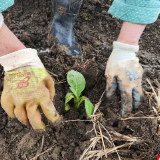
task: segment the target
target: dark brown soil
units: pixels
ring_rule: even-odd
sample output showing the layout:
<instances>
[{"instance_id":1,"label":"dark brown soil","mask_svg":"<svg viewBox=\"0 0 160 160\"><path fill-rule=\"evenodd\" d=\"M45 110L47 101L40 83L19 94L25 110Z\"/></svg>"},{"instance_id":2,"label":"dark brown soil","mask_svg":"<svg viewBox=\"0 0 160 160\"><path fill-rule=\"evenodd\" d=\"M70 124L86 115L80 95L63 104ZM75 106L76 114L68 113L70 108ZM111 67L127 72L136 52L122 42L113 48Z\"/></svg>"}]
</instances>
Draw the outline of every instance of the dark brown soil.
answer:
<instances>
[{"instance_id":1,"label":"dark brown soil","mask_svg":"<svg viewBox=\"0 0 160 160\"><path fill-rule=\"evenodd\" d=\"M98 102L105 88L106 82L104 74L106 61L112 49L112 43L117 38L122 22L111 16L107 12L113 0L84 0L75 27L75 34L82 47L83 53L82 57L76 58L65 54L55 45L50 32L50 27L53 17L51 2L50 0L15 0L15 5L6 11L4 13L6 23L19 39L28 47L38 49L39 55L47 70L57 75L54 77L56 84L55 86L56 90L55 105L57 109L63 116L65 121L78 119L87 120L83 104L77 112L73 108L67 112L64 109L64 99L65 95L68 91L68 85L66 82L66 74L71 69L77 70L85 76L87 85L83 94L89 98L94 105ZM43 117L47 127L45 132L39 132L33 131L31 127L27 128L17 121L9 118L2 108L0 108L0 160L29 160L33 158L40 149L42 138L44 135L44 143L42 152L47 151L37 159L42 160L78 160L83 152L90 144L90 139L95 136L94 131L90 132L93 127L92 122L84 121L65 122L57 128L54 127ZM157 119L143 119L121 120L120 109L119 96L115 96L113 101L108 102L104 95L103 101L99 108L100 112L103 113L103 124L109 132L113 130L122 134L134 137L140 137L144 142L135 144L131 146L120 149L119 153L122 159L149 160L155 159L160 152L160 139L157 134L158 124ZM154 87L158 87L155 82L156 77L160 82L160 73L159 45L160 39L159 34L160 18L155 24L148 25L140 41L140 51L138 54L140 58L140 62L145 70L143 81L143 87L148 91L152 91L147 83L145 78L150 78ZM144 117L154 116L154 113L149 105L147 96L145 96L143 102L139 108L134 109L133 113L138 117ZM108 159L118 159L116 153L108 155ZM114 141L115 146L128 143L124 141ZM3 86L3 74L0 75L1 82L0 87L2 92ZM99 144L95 149L101 149L103 144ZM106 140L106 147L112 147L108 143ZM109 136L104 132L107 137Z\"/></svg>"}]
</instances>

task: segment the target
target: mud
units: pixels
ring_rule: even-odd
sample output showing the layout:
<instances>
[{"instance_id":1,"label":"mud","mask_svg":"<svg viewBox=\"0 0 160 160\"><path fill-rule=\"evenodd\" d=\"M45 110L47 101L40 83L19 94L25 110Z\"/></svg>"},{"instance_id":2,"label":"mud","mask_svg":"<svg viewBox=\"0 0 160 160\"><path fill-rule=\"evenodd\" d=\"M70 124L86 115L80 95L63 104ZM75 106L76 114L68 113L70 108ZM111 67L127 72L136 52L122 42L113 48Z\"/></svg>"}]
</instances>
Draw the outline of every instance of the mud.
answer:
<instances>
[{"instance_id":1,"label":"mud","mask_svg":"<svg viewBox=\"0 0 160 160\"><path fill-rule=\"evenodd\" d=\"M60 127L55 127L47 121L47 119L43 116L46 126L46 132L41 132L33 131L31 127L24 126L18 121L9 118L2 108L0 108L0 159L5 160L30 160L39 153L42 142L42 138L44 135L44 143L41 153L46 152L39 156L38 160L78 160L84 151L90 144L90 139L95 136L92 122L86 121L87 118L83 104L76 112L74 108L67 112L64 109L64 98L69 89L66 80L66 74L71 68L80 72L86 77L86 88L83 94L89 98L94 105L98 102L106 86L106 80L104 75L106 62L109 55L112 50L112 44L117 38L122 22L107 13L112 1L110 0L84 0L74 29L76 38L82 47L83 56L78 58L67 55L59 48L55 44L50 31L50 27L53 17L51 2L50 0L22 0L15 0L15 5L4 12L5 22L20 40L28 47L38 49L39 55L47 70L53 73L51 75L55 81L56 94L55 99L55 104L56 108L64 118L64 121L80 119L85 121L77 121L65 122ZM155 159L160 152L160 139L157 133L158 127L158 123L157 119L152 119L148 118L122 120L120 113L121 107L119 94L117 94L112 101L108 101L104 95L103 101L98 110L103 114L102 123L109 132L115 131L124 135L135 137L139 137L143 142L119 149L119 154L123 160L135 159L150 160ZM146 78L150 78L152 85L157 88L155 79L160 80L160 74L159 43L160 39L159 35L160 18L155 24L148 25L140 41L140 51L138 55L145 72L144 75L142 85L146 91L150 92L151 88L146 81ZM148 102L148 97L145 95L140 108L135 108L132 114L138 117L145 117L156 116ZM1 66L1 73L0 77L1 81L0 86L0 92L3 88L3 70ZM116 153L108 155L108 160L118 159ZM115 147L128 142L114 140ZM103 144L99 144L95 149L101 149ZM105 141L106 147L113 147L106 141ZM107 133L103 133L108 137Z\"/></svg>"}]
</instances>

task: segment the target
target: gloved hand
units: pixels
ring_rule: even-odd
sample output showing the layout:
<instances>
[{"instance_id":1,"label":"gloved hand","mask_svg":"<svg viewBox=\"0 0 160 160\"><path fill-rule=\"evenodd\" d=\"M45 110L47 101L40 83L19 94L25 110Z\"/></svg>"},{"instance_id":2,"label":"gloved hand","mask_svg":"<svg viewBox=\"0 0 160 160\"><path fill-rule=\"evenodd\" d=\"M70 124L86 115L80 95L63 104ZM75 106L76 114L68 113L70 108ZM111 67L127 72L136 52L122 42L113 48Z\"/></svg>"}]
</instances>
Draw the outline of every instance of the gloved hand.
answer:
<instances>
[{"instance_id":1,"label":"gloved hand","mask_svg":"<svg viewBox=\"0 0 160 160\"><path fill-rule=\"evenodd\" d=\"M0 62L4 68L5 72L4 82L4 86L1 98L1 103L2 107L11 118L16 118L25 125L31 124L34 129L44 129L45 126L41 119L41 115L38 106L42 106L41 107L45 115L51 122L60 121L61 117L56 110L52 102L55 94L54 82L50 76L45 69L38 56L37 55L37 51L33 49L23 49L4 56L0 58Z\"/></svg>"},{"instance_id":2,"label":"gloved hand","mask_svg":"<svg viewBox=\"0 0 160 160\"><path fill-rule=\"evenodd\" d=\"M109 98L114 95L118 87L121 93L121 98L122 116L128 116L131 112L133 108L132 105L134 106L138 106L140 104L141 98L143 94L141 84L143 72L143 70L140 64L139 63L139 59L136 57L135 52L139 51L139 46L135 46L118 42L117 41L113 43L113 50L107 62L105 75L107 79L106 92L106 96Z\"/></svg>"}]
</instances>

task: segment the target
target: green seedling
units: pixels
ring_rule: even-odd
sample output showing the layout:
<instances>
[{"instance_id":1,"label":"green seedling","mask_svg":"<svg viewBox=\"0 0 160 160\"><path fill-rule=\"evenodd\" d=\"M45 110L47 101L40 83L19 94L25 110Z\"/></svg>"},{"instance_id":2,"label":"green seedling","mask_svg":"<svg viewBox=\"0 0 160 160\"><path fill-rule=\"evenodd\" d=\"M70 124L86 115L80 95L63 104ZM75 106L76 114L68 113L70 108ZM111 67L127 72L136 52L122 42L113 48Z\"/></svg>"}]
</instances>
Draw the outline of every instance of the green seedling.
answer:
<instances>
[{"instance_id":1,"label":"green seedling","mask_svg":"<svg viewBox=\"0 0 160 160\"><path fill-rule=\"evenodd\" d=\"M89 18L87 17L85 18L86 22Z\"/></svg>"},{"instance_id":2,"label":"green seedling","mask_svg":"<svg viewBox=\"0 0 160 160\"><path fill-rule=\"evenodd\" d=\"M11 141L11 142L15 140L18 136L17 134Z\"/></svg>"},{"instance_id":3,"label":"green seedling","mask_svg":"<svg viewBox=\"0 0 160 160\"><path fill-rule=\"evenodd\" d=\"M81 94L85 88L86 83L85 80L84 76L80 73L76 71L72 70L68 72L67 77L67 81L70 86L70 89L72 92L67 93L65 97L65 109L67 112L70 108L69 104L67 103L73 99L74 99L74 105L76 109L78 109L80 105L84 100L85 102L85 107L88 118L93 114L94 108L93 104L90 101L87 97L83 96L81 96Z\"/></svg>"}]
</instances>

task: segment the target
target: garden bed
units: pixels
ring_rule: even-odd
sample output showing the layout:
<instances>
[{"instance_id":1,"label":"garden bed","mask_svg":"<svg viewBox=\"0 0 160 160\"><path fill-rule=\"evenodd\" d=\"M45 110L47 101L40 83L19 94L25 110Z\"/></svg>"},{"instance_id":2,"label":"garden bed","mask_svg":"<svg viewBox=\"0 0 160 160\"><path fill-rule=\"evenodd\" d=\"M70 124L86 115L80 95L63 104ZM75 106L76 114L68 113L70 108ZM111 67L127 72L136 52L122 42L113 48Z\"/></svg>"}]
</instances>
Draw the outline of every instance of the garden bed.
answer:
<instances>
[{"instance_id":1,"label":"garden bed","mask_svg":"<svg viewBox=\"0 0 160 160\"><path fill-rule=\"evenodd\" d=\"M104 75L105 67L108 57L112 50L112 43L117 39L122 22L107 13L112 1L110 0L84 0L74 30L79 43L82 47L83 55L77 58L66 54L55 45L50 30L50 25L53 19L53 13L51 4L51 0L22 0L15 0L15 5L4 12L5 22L20 40L28 47L38 49L40 58L55 81L56 94L54 103L56 108L64 118L64 123L57 127L52 126L43 115L46 126L46 132L39 132L35 131L30 127L23 126L18 120L14 120L9 118L2 108L0 108L0 159L5 160L30 160L37 155L39 160L78 160L81 156L84 150L88 148L91 143L90 139L96 137L95 130L99 131L99 124L103 135L109 138L109 141L104 138L104 144L100 141L96 146L94 150L102 150L105 145L106 149L112 148L115 151L115 147L128 144L117 149L120 157L125 160L134 159L139 159L150 160L155 159L160 152L160 139L158 135L158 121L155 113L152 108L154 103L148 104L148 96L145 95L140 107L135 109L130 117L144 117L138 118L122 119L120 113L121 111L119 94L115 95L113 101L108 101L104 95L96 113L100 115L95 121L88 121L83 104L77 111L73 108L67 112L64 109L65 96L68 91L68 85L66 81L66 75L69 70L73 69L82 73L86 80L86 88L83 95L89 98L94 105L98 103L106 87L106 80ZM146 80L148 77L153 87L157 88L156 78L160 82L160 73L159 45L160 39L159 35L160 18L154 24L148 25L140 41L140 51L138 54L140 61L145 71L142 84L143 88L148 92L153 92ZM118 159L118 155L115 153L109 153L107 158L103 157L104 160L111 160ZM125 135L132 138L136 138L136 142L129 142L121 135ZM0 75L1 82L0 86L2 92L3 86L3 74ZM113 143L111 141L110 136L112 137ZM115 135L119 133L120 137ZM93 123L96 123L94 128ZM3 69L1 68L2 73Z\"/></svg>"}]
</instances>

